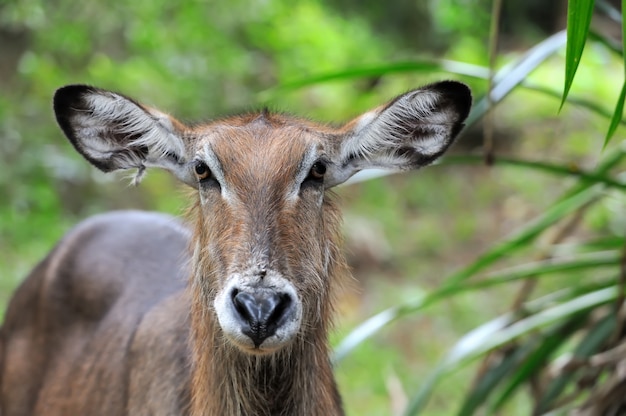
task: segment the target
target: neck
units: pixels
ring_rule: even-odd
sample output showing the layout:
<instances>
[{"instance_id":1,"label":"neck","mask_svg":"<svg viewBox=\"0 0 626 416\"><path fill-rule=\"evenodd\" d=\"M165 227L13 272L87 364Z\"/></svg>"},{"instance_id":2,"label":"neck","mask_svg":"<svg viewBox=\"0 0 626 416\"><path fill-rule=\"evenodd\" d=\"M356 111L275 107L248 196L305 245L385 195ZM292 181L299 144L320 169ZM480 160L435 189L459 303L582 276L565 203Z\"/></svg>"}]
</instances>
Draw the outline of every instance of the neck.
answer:
<instances>
[{"instance_id":1,"label":"neck","mask_svg":"<svg viewBox=\"0 0 626 416\"><path fill-rule=\"evenodd\" d=\"M300 337L282 350L270 355L257 356L244 353L224 341L213 319L205 313L201 315L194 313L192 318L194 331L192 338L194 353L194 362L192 386L192 416L227 415L343 415L341 403L332 372L325 333L317 337L313 334L311 339Z\"/></svg>"}]
</instances>

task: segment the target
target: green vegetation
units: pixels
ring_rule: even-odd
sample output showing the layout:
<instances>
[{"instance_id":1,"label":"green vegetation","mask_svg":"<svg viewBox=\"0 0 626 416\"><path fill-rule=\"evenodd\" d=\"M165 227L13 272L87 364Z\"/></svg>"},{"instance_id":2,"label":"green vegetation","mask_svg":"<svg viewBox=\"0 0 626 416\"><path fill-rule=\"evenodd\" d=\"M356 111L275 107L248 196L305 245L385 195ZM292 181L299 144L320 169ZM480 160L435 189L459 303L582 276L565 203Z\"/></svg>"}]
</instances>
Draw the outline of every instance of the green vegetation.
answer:
<instances>
[{"instance_id":1,"label":"green vegetation","mask_svg":"<svg viewBox=\"0 0 626 416\"><path fill-rule=\"evenodd\" d=\"M334 341L340 386L349 415L417 414L440 415L563 413L578 407L604 412L624 396L617 368L623 363L626 204L622 113L625 93L621 14L604 0L502 2L502 13L495 19L489 1L433 0L428 2L328 1L187 1L176 3L154 0L92 2L4 0L0 5L0 243L0 309L29 270L72 225L88 215L110 209L139 208L181 213L186 199L166 173L151 173L138 189L126 187L123 178L102 175L86 164L63 138L53 120L49 102L54 90L63 84L84 82L120 91L191 121L266 106L329 121L341 121L412 87L438 79L455 78L471 84L476 103L464 134L449 158L425 171L369 180L341 188L348 250L359 287L343 296ZM556 34L566 18L568 31Z\"/></svg>"}]
</instances>

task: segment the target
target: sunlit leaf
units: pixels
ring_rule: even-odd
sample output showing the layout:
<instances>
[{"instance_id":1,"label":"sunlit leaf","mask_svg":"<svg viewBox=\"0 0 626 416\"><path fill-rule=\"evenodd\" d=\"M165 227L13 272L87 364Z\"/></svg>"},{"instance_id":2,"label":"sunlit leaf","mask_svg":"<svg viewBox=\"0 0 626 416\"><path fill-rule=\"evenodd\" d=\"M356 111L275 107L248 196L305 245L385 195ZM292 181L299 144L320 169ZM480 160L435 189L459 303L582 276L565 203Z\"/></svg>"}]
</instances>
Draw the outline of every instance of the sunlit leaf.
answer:
<instances>
[{"instance_id":1,"label":"sunlit leaf","mask_svg":"<svg viewBox=\"0 0 626 416\"><path fill-rule=\"evenodd\" d=\"M527 78L534 70L562 47L566 42L567 38L565 32L563 31L555 34L542 41L526 52L522 58L516 62L508 65L497 73L494 78L494 85L491 93L491 103L496 104L500 102ZM490 105L486 97L478 101L473 107L471 112L466 121L468 127L483 117L489 109Z\"/></svg>"}]
</instances>

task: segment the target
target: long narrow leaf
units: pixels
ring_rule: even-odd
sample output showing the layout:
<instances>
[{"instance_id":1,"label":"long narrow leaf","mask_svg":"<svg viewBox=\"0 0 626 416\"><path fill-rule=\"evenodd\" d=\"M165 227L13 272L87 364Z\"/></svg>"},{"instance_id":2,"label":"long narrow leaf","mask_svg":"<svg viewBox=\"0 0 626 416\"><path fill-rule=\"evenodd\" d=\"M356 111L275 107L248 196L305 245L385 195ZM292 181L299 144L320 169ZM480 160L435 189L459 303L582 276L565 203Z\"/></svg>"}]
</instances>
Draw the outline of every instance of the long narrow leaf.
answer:
<instances>
[{"instance_id":1,"label":"long narrow leaf","mask_svg":"<svg viewBox=\"0 0 626 416\"><path fill-rule=\"evenodd\" d=\"M429 59L425 60L421 60L402 62L373 66L349 68L345 70L315 75L305 78L289 81L267 90L263 91L259 94L260 100L264 101L280 92L288 91L322 83L334 81L350 80L359 78L376 77L397 73L410 73L423 72L430 73L440 71L463 76L467 76L485 79L488 77L488 68L462 62L447 60L436 60Z\"/></svg>"},{"instance_id":2,"label":"long narrow leaf","mask_svg":"<svg viewBox=\"0 0 626 416\"><path fill-rule=\"evenodd\" d=\"M488 79L489 69L484 67L460 62L444 60L421 60L423 61L401 62L386 65L352 68L346 70L317 75L297 80L290 81L259 93L259 100L264 101L278 93L326 82L387 75L392 73L413 72L425 72L442 71L459 75ZM500 70L495 76L491 99L494 104L498 103L505 97L542 63L565 45L567 40L566 33L562 31L552 35L529 50L517 61L510 64ZM484 115L488 107L485 98L474 106L466 122L468 126L472 124Z\"/></svg>"},{"instance_id":3,"label":"long narrow leaf","mask_svg":"<svg viewBox=\"0 0 626 416\"><path fill-rule=\"evenodd\" d=\"M561 109L566 100L580 62L588 34L594 7L594 0L568 0L567 34L566 60L565 75L565 80L563 96L561 104Z\"/></svg>"},{"instance_id":4,"label":"long narrow leaf","mask_svg":"<svg viewBox=\"0 0 626 416\"><path fill-rule=\"evenodd\" d=\"M573 355L577 358L586 358L598 352L598 350L612 334L615 328L616 318L614 314L610 313L590 330L575 349ZM547 392L541 399L538 405L538 413L541 413L549 409L550 405L557 399L566 387L569 382L576 379L576 374L572 373L566 373L551 382L547 388Z\"/></svg>"},{"instance_id":5,"label":"long narrow leaf","mask_svg":"<svg viewBox=\"0 0 626 416\"><path fill-rule=\"evenodd\" d=\"M348 334L334 350L334 363L338 365L354 348L390 323L405 316L416 313L454 296L471 291L482 290L495 286L510 283L514 281L548 275L553 273L591 268L608 267L615 267L621 260L621 252L603 252L595 253L579 254L576 259L570 260L532 263L527 265L514 267L491 274L484 279L474 282L465 282L461 284L444 286L426 295L415 299L402 305L389 308L366 320ZM614 285L614 279L610 279L606 286Z\"/></svg>"},{"instance_id":6,"label":"long narrow leaf","mask_svg":"<svg viewBox=\"0 0 626 416\"><path fill-rule=\"evenodd\" d=\"M615 251L597 252L582 254L577 254L573 259L551 259L512 267L489 274L483 279L476 282L469 282L459 287L464 288L471 288L475 289L488 287L503 283L539 276L543 276L553 273L569 271L577 271L591 269L597 269L601 267L609 267L614 268L619 266L622 259L622 253L616 249Z\"/></svg>"},{"instance_id":7,"label":"long narrow leaf","mask_svg":"<svg viewBox=\"0 0 626 416\"><path fill-rule=\"evenodd\" d=\"M622 119L623 115L624 106L624 102L626 98L626 54L623 55L624 80L621 91L619 96L618 101L615 106L615 110L612 118L611 123L604 142L604 148L609 143ZM622 39L626 39L626 25L622 24ZM626 4L626 0L622 0L622 11Z\"/></svg>"},{"instance_id":8,"label":"long narrow leaf","mask_svg":"<svg viewBox=\"0 0 626 416\"><path fill-rule=\"evenodd\" d=\"M615 132L622 120L623 114L624 104L626 97L626 79L622 86L621 92L615 107L615 111L611 120L611 123L604 142L604 148L609 143Z\"/></svg>"},{"instance_id":9,"label":"long narrow leaf","mask_svg":"<svg viewBox=\"0 0 626 416\"><path fill-rule=\"evenodd\" d=\"M460 409L457 413L458 416L470 416L475 415L477 410L486 404L488 398L493 391L511 372L515 371L521 362L525 362L527 357L535 346L533 343L526 343L511 350L505 350L503 357L499 358L496 365L491 365L481 376L470 393L466 397Z\"/></svg>"},{"instance_id":10,"label":"long narrow leaf","mask_svg":"<svg viewBox=\"0 0 626 416\"><path fill-rule=\"evenodd\" d=\"M565 32L558 32L536 45L524 54L522 58L516 62L498 71L494 78L494 86L491 92L491 103L497 104L503 100L512 90L523 82L540 64L544 62L564 45L567 39ZM474 105L466 121L466 126L470 126L484 116L489 108L489 99L483 98Z\"/></svg>"},{"instance_id":11,"label":"long narrow leaf","mask_svg":"<svg viewBox=\"0 0 626 416\"><path fill-rule=\"evenodd\" d=\"M475 261L468 266L455 273L446 279L444 285L455 285L463 281L491 265L496 261L505 256L509 255L518 248L533 240L548 228L568 215L586 204L599 197L602 188L598 186L594 186L585 190L566 199L558 202L546 209L544 213L526 225L520 230L500 244L495 244Z\"/></svg>"},{"instance_id":12,"label":"long narrow leaf","mask_svg":"<svg viewBox=\"0 0 626 416\"><path fill-rule=\"evenodd\" d=\"M504 387L498 397L496 397L490 407L490 413L496 413L523 384L525 382L533 376L539 374L556 350L565 343L585 324L589 311L574 315L564 322L559 323L549 330L536 336L534 340L537 344L536 349L523 360L523 364L514 373Z\"/></svg>"},{"instance_id":13,"label":"long narrow leaf","mask_svg":"<svg viewBox=\"0 0 626 416\"><path fill-rule=\"evenodd\" d=\"M568 301L542 311L509 325L510 317L500 317L482 326L463 337L449 352L436 368L427 378L418 392L409 403L405 415L415 415L426 405L429 397L437 383L448 373L455 371L493 349L502 347L523 335L563 320L568 317L598 306L603 305L616 299L618 292L617 287L608 288L588 293Z\"/></svg>"},{"instance_id":14,"label":"long narrow leaf","mask_svg":"<svg viewBox=\"0 0 626 416\"><path fill-rule=\"evenodd\" d=\"M585 109L610 120L614 115L600 104L581 97L574 96L570 94L568 97L568 103ZM527 82L523 82L522 86L529 90L541 93L547 96L561 100L562 96L562 93L552 89ZM619 124L626 124L625 120L621 119Z\"/></svg>"},{"instance_id":15,"label":"long narrow leaf","mask_svg":"<svg viewBox=\"0 0 626 416\"><path fill-rule=\"evenodd\" d=\"M626 192L626 184L617 181L605 175L581 170L575 166L569 165L559 165L550 163L505 157L496 157L493 161L493 165L501 165L521 167L530 169L559 175L577 177L590 181L601 183L609 187L613 187ZM443 160L442 164L461 164L469 163L478 164L484 161L481 156L469 155L457 155L448 157Z\"/></svg>"},{"instance_id":16,"label":"long narrow leaf","mask_svg":"<svg viewBox=\"0 0 626 416\"><path fill-rule=\"evenodd\" d=\"M570 176L579 178L604 184L604 185L626 191L626 184L615 180L608 176L592 172L587 172L571 165L561 165L545 162L520 159L499 156L493 160L493 165L500 165L526 168L538 171L564 176ZM393 173L387 170L377 169L369 169L358 173L344 184L349 185L389 175ZM445 157L439 164L443 165L454 164L480 164L484 163L484 157L475 155L455 155Z\"/></svg>"},{"instance_id":17,"label":"long narrow leaf","mask_svg":"<svg viewBox=\"0 0 626 416\"><path fill-rule=\"evenodd\" d=\"M570 198L585 191L595 183L594 181L581 180L569 190L565 194L558 203L554 204L542 217L513 237L515 241L507 240L481 256L476 262L447 278L445 286L434 296L424 296L386 310L367 320L350 332L335 349L334 362L338 363L360 344L390 323L402 317L419 311L433 302L453 291L453 287L508 253L505 249L519 247L522 242L532 240L533 236L541 232L541 228L536 224L548 226L569 212L576 209L595 197L595 193L589 193L581 200L575 200L576 203L570 206L571 202ZM624 154L621 148L617 148L610 151L593 173L599 175L605 174L623 159ZM547 220L546 215L550 216L551 221Z\"/></svg>"}]
</instances>

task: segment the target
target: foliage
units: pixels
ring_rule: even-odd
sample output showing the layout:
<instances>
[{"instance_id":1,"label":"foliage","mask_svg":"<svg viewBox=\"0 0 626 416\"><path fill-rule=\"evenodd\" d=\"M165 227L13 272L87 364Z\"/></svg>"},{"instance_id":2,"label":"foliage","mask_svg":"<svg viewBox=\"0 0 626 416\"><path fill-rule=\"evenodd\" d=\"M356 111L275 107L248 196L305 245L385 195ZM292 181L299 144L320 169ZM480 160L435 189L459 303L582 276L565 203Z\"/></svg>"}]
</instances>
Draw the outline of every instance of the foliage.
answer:
<instances>
[{"instance_id":1,"label":"foliage","mask_svg":"<svg viewBox=\"0 0 626 416\"><path fill-rule=\"evenodd\" d=\"M626 286L624 228L590 241L583 238L563 250L559 244L572 234L592 209L611 195L623 198L624 186L613 169L624 160L624 147L619 146L606 153L595 169L588 172L526 160L494 159L495 164L515 163L519 167L575 177L575 182L540 215L502 242L492 246L472 263L447 277L440 287L408 302L383 311L362 324L346 337L336 350L336 360L345 359L363 341L397 320L406 319L461 293L479 291L498 285L507 285L521 279L526 279L511 310L468 333L453 346L408 403L406 414L416 414L424 409L432 392L448 375L477 359L483 360L474 382L458 411L459 416L475 414L480 408L485 414L499 413L527 385L533 402L533 414L579 409L590 414L621 414L624 409L624 378L616 368L622 365L626 341L623 337L623 303ZM489 99L479 100L468 120L470 124L485 117L491 103L498 104L514 89L522 88L529 74L561 45L547 40L528 51L525 58L495 75ZM565 84L561 106L566 102L588 37L594 1L569 1ZM547 246L536 251L536 261L480 276L480 272L498 262L533 248L539 236L554 232ZM582 276L567 287L529 301L538 281L551 278L556 273L569 274L583 271ZM625 91L623 86L604 141L606 147L622 119ZM297 86L329 79L366 75L371 68L353 68L349 71L298 81ZM572 102L607 116L600 103L585 102L569 97ZM477 158L450 158L453 163L474 162ZM389 67L388 73L404 70L407 64ZM559 96L544 88L534 88L538 92ZM595 34L603 44L611 41ZM412 70L421 70L420 64L414 63Z\"/></svg>"}]
</instances>

